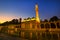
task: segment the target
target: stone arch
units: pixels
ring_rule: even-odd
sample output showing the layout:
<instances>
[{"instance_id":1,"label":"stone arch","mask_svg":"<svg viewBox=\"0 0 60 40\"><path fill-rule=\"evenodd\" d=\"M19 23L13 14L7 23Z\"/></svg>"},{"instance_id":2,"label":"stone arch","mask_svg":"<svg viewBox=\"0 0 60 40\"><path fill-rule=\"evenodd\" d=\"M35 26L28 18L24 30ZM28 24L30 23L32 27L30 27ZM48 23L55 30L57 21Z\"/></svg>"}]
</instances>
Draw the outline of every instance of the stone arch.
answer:
<instances>
[{"instance_id":1,"label":"stone arch","mask_svg":"<svg viewBox=\"0 0 60 40\"><path fill-rule=\"evenodd\" d=\"M53 23L51 23L51 28L56 28L56 25Z\"/></svg>"},{"instance_id":2,"label":"stone arch","mask_svg":"<svg viewBox=\"0 0 60 40\"><path fill-rule=\"evenodd\" d=\"M44 24L39 25L42 27L40 28L44 28Z\"/></svg>"},{"instance_id":3,"label":"stone arch","mask_svg":"<svg viewBox=\"0 0 60 40\"><path fill-rule=\"evenodd\" d=\"M50 28L50 26L47 22L45 25L45 28Z\"/></svg>"},{"instance_id":4,"label":"stone arch","mask_svg":"<svg viewBox=\"0 0 60 40\"><path fill-rule=\"evenodd\" d=\"M57 28L60 28L60 26L58 22L57 24Z\"/></svg>"}]
</instances>

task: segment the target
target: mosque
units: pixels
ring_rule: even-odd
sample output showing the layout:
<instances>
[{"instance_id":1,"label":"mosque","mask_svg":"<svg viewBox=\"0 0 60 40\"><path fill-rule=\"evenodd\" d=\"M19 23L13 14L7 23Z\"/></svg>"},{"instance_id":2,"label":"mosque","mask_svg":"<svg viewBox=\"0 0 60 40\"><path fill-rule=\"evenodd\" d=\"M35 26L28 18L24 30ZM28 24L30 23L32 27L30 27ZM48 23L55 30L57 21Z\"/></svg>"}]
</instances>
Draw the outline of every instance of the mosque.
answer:
<instances>
[{"instance_id":1,"label":"mosque","mask_svg":"<svg viewBox=\"0 0 60 40\"><path fill-rule=\"evenodd\" d=\"M60 32L59 30L60 30L60 20L55 22L41 22L39 17L39 19L38 4L35 5L35 12L36 12L36 16L32 18L28 18L23 20L23 21L21 22L21 26L19 30L20 30L20 35L21 37L31 38L35 36L37 38L39 35L44 35L42 33L45 33L46 31L50 32L52 35L54 32L57 32L57 37L59 35L59 32ZM47 35L45 34L45 35ZM52 32L52 33L51 32ZM60 37L60 36L59 37Z\"/></svg>"},{"instance_id":2,"label":"mosque","mask_svg":"<svg viewBox=\"0 0 60 40\"><path fill-rule=\"evenodd\" d=\"M40 25L40 20L38 10L38 4L35 5L36 16L31 18L24 19L21 24L22 24L21 27L22 28L24 28L27 29L25 28L29 29L34 28L35 30L38 26L39 29Z\"/></svg>"},{"instance_id":3,"label":"mosque","mask_svg":"<svg viewBox=\"0 0 60 40\"><path fill-rule=\"evenodd\" d=\"M20 37L23 37L23 38L26 37L26 38L31 38L34 37L35 40L35 36L37 38L38 36L40 39L39 34L40 36L43 36L43 32L46 37L46 31L50 32L50 34L56 33L57 36L60 38L59 34L60 35L59 31L60 32L60 20L54 22L41 22L39 17L39 19L38 4L35 5L35 11L36 13L35 14L37 15L35 17L32 17L32 18L28 18L21 21L21 23L16 25L11 24L12 25L6 26L9 29L6 31L8 34L16 34L17 33ZM57 32L57 33L56 32Z\"/></svg>"},{"instance_id":4,"label":"mosque","mask_svg":"<svg viewBox=\"0 0 60 40\"><path fill-rule=\"evenodd\" d=\"M52 29L56 28L60 28L60 20L53 22L48 22L50 21L46 22L41 22L40 17L39 19L39 15L38 8L39 10L38 5L37 3L35 6L35 12L36 16L31 18L24 19L21 24L21 30L24 29L32 29L30 30L35 29L39 30L37 29L41 30L40 29L42 30L42 28L43 28L47 29L45 28L50 29L54 28Z\"/></svg>"},{"instance_id":5,"label":"mosque","mask_svg":"<svg viewBox=\"0 0 60 40\"><path fill-rule=\"evenodd\" d=\"M8 34L9 33L16 31L16 33L19 29L21 32L21 30L25 31L26 30L35 30L42 31L46 31L48 29L50 31L59 31L60 25L60 20L53 22L41 22L39 16L38 8L38 4L36 4L35 7L35 12L36 16L35 17L29 18L22 20L20 24L14 25L13 24L8 26L7 28L11 30L8 30ZM13 29L13 30L12 31L12 29Z\"/></svg>"}]
</instances>

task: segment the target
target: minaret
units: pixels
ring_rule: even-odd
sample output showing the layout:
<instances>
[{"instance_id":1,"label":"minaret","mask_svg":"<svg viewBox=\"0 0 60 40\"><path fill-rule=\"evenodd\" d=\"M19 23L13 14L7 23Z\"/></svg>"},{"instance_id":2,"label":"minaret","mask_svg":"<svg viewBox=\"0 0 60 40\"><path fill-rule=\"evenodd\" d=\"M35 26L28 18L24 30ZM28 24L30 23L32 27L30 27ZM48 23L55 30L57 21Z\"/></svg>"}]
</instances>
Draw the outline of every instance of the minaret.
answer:
<instances>
[{"instance_id":1,"label":"minaret","mask_svg":"<svg viewBox=\"0 0 60 40\"><path fill-rule=\"evenodd\" d=\"M36 17L36 21L40 23L40 20L38 10L38 4L35 5Z\"/></svg>"}]
</instances>

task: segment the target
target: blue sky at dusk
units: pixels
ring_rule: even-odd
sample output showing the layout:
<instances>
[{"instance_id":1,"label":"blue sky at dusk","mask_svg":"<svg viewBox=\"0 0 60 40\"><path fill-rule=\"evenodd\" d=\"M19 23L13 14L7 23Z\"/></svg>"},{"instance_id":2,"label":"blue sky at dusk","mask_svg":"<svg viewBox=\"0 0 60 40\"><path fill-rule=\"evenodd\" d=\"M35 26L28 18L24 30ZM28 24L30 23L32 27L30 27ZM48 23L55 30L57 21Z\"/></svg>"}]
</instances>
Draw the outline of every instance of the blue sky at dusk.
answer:
<instances>
[{"instance_id":1,"label":"blue sky at dusk","mask_svg":"<svg viewBox=\"0 0 60 40\"><path fill-rule=\"evenodd\" d=\"M13 19L16 18L21 18L19 17L23 18L32 17L34 16L35 18L35 7L36 3L38 3L39 9L39 13L40 19L44 20L42 19L48 19L54 16L58 16L56 17L60 18L60 1L58 0L1 0L3 1L0 0L0 22L8 21Z\"/></svg>"}]
</instances>

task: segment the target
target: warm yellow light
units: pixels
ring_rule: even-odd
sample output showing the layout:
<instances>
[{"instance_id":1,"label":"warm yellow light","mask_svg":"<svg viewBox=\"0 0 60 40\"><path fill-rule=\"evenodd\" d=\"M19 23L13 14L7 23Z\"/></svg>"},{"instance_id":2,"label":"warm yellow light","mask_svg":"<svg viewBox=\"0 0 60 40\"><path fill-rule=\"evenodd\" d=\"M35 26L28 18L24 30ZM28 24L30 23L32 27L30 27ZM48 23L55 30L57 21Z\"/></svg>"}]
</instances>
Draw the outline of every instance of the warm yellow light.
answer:
<instances>
[{"instance_id":1,"label":"warm yellow light","mask_svg":"<svg viewBox=\"0 0 60 40\"><path fill-rule=\"evenodd\" d=\"M38 10L38 4L35 5L36 17L36 21L40 23L39 15Z\"/></svg>"},{"instance_id":2,"label":"warm yellow light","mask_svg":"<svg viewBox=\"0 0 60 40\"><path fill-rule=\"evenodd\" d=\"M38 5L34 6L37 8L38 8Z\"/></svg>"},{"instance_id":3,"label":"warm yellow light","mask_svg":"<svg viewBox=\"0 0 60 40\"><path fill-rule=\"evenodd\" d=\"M35 8L35 10L38 11L38 5L36 3Z\"/></svg>"},{"instance_id":4,"label":"warm yellow light","mask_svg":"<svg viewBox=\"0 0 60 40\"><path fill-rule=\"evenodd\" d=\"M3 23L7 21L10 21L16 18L15 16L11 16L7 15L8 16L2 15L4 16L0 16L0 23Z\"/></svg>"},{"instance_id":5,"label":"warm yellow light","mask_svg":"<svg viewBox=\"0 0 60 40\"><path fill-rule=\"evenodd\" d=\"M4 23L5 21L4 20L0 20L0 23Z\"/></svg>"}]
</instances>

